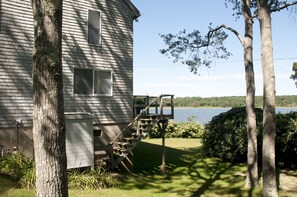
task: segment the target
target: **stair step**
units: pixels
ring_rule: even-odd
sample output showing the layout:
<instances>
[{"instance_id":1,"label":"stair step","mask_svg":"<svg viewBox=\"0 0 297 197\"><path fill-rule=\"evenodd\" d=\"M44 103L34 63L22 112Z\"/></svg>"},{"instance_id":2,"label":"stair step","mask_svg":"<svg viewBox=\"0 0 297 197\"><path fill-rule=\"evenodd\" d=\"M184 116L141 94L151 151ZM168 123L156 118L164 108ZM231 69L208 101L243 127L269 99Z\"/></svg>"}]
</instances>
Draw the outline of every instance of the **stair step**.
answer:
<instances>
[{"instance_id":1,"label":"stair step","mask_svg":"<svg viewBox=\"0 0 297 197\"><path fill-rule=\"evenodd\" d=\"M126 148L117 147L113 147L113 149L115 153L117 156L122 156L120 155L124 156L126 156L130 153L129 152Z\"/></svg>"},{"instance_id":2,"label":"stair step","mask_svg":"<svg viewBox=\"0 0 297 197\"><path fill-rule=\"evenodd\" d=\"M106 158L95 159L95 163L98 162L106 162L110 160L110 158L108 157L104 157Z\"/></svg>"},{"instance_id":3,"label":"stair step","mask_svg":"<svg viewBox=\"0 0 297 197\"><path fill-rule=\"evenodd\" d=\"M139 136L138 135L135 131L134 133L131 133L131 137L135 139Z\"/></svg>"},{"instance_id":4,"label":"stair step","mask_svg":"<svg viewBox=\"0 0 297 197\"><path fill-rule=\"evenodd\" d=\"M117 142L118 145L123 148L129 148L127 147L132 146L132 144L127 142Z\"/></svg>"},{"instance_id":5,"label":"stair step","mask_svg":"<svg viewBox=\"0 0 297 197\"><path fill-rule=\"evenodd\" d=\"M105 161L110 160L110 158L108 154L104 151L95 151L94 154L94 158L95 164L97 160L101 160Z\"/></svg>"},{"instance_id":6,"label":"stair step","mask_svg":"<svg viewBox=\"0 0 297 197\"><path fill-rule=\"evenodd\" d=\"M94 161L94 164L95 166L106 167L109 165L110 161L108 160L106 160L98 159Z\"/></svg>"},{"instance_id":7,"label":"stair step","mask_svg":"<svg viewBox=\"0 0 297 197\"><path fill-rule=\"evenodd\" d=\"M146 115L146 117L153 121L156 120L158 115L150 114L148 115Z\"/></svg>"},{"instance_id":8,"label":"stair step","mask_svg":"<svg viewBox=\"0 0 297 197\"><path fill-rule=\"evenodd\" d=\"M96 150L98 151L94 151L94 155L107 155L106 151L102 150Z\"/></svg>"},{"instance_id":9,"label":"stair step","mask_svg":"<svg viewBox=\"0 0 297 197\"><path fill-rule=\"evenodd\" d=\"M139 125L139 127L143 129L152 128L152 125Z\"/></svg>"},{"instance_id":10,"label":"stair step","mask_svg":"<svg viewBox=\"0 0 297 197\"><path fill-rule=\"evenodd\" d=\"M96 165L94 166L99 166L104 167L102 166L107 166L107 162L106 162L102 160L95 160L94 164Z\"/></svg>"},{"instance_id":11,"label":"stair step","mask_svg":"<svg viewBox=\"0 0 297 197\"><path fill-rule=\"evenodd\" d=\"M124 152L129 151L125 148L117 147L113 147L113 150L116 152Z\"/></svg>"},{"instance_id":12,"label":"stair step","mask_svg":"<svg viewBox=\"0 0 297 197\"><path fill-rule=\"evenodd\" d=\"M130 139L128 138L132 138L135 140L133 141L137 141L141 140L142 136L143 138L143 135L141 131L138 135L136 132L130 133L130 136L125 137L127 138ZM134 142L132 141L128 142L131 144Z\"/></svg>"},{"instance_id":13,"label":"stair step","mask_svg":"<svg viewBox=\"0 0 297 197\"><path fill-rule=\"evenodd\" d=\"M128 141L126 142L132 143L138 140L137 138L129 137L125 137L127 138L123 138L123 140Z\"/></svg>"},{"instance_id":14,"label":"stair step","mask_svg":"<svg viewBox=\"0 0 297 197\"><path fill-rule=\"evenodd\" d=\"M141 126L138 128L142 131L148 131L152 129L152 126Z\"/></svg>"},{"instance_id":15,"label":"stair step","mask_svg":"<svg viewBox=\"0 0 297 197\"><path fill-rule=\"evenodd\" d=\"M152 125L152 120L150 119L140 119L140 125Z\"/></svg>"}]
</instances>

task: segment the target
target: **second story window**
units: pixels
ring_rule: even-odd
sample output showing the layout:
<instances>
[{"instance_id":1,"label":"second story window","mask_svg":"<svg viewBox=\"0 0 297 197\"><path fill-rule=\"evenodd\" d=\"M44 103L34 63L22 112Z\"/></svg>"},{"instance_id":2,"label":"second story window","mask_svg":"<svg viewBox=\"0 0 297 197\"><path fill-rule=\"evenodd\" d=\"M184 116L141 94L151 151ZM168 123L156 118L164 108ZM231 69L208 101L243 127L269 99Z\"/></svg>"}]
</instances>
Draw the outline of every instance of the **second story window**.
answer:
<instances>
[{"instance_id":1,"label":"second story window","mask_svg":"<svg viewBox=\"0 0 297 197\"><path fill-rule=\"evenodd\" d=\"M101 41L101 12L96 10L88 10L88 43L94 45L100 45Z\"/></svg>"}]
</instances>

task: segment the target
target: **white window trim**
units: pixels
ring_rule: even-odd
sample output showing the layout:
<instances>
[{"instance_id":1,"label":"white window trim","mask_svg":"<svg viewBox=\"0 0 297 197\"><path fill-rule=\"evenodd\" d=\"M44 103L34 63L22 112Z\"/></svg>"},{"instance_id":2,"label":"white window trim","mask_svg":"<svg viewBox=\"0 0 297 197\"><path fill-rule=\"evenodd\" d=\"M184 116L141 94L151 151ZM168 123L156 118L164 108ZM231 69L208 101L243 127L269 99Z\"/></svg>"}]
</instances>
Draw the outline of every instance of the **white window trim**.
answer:
<instances>
[{"instance_id":1,"label":"white window trim","mask_svg":"<svg viewBox=\"0 0 297 197\"><path fill-rule=\"evenodd\" d=\"M73 88L72 92L73 96L85 97L92 96L108 97L112 97L113 95L113 88L114 84L113 79L114 74L113 70L105 69L99 69L83 68L75 67L74 70L77 69L88 70L92 70L93 72L92 84L93 86L92 90L92 94L75 94L74 91L74 84L75 76L73 73L73 83L72 88ZM110 72L111 78L111 85L110 94L95 94L94 91L95 93L95 88L94 84L95 80L94 75L95 71L103 71L108 72L106 71Z\"/></svg>"},{"instance_id":2,"label":"white window trim","mask_svg":"<svg viewBox=\"0 0 297 197\"><path fill-rule=\"evenodd\" d=\"M93 46L101 46L102 34L102 21L101 23L102 17L102 11L94 9L87 9L87 32L86 30L87 34L86 41L88 45ZM99 39L98 44L95 44L89 43L88 38L89 34L88 36L89 32L89 12L90 10L93 11L99 12L100 16L99 21L99 29L100 27L99 34Z\"/></svg>"}]
</instances>

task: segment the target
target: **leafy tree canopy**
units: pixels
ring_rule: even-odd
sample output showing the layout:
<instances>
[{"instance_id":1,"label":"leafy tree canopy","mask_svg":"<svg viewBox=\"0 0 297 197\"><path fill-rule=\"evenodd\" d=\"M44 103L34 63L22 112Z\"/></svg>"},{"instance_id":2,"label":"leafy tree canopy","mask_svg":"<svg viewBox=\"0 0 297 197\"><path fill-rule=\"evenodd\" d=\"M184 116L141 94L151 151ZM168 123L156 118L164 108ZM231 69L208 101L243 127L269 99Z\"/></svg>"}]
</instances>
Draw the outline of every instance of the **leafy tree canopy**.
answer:
<instances>
[{"instance_id":1,"label":"leafy tree canopy","mask_svg":"<svg viewBox=\"0 0 297 197\"><path fill-rule=\"evenodd\" d=\"M174 63L179 61L184 64L188 66L191 72L197 75L198 67L203 66L210 67L212 62L216 59L226 59L232 55L232 53L228 51L224 45L224 41L228 38L228 34L223 30L228 30L236 35L240 42L243 43L242 39L237 31L234 29L225 25L221 25L214 28L210 22L209 27L209 31L206 35L202 35L199 30L195 30L189 33L185 29L175 34L170 33L166 34L160 34L160 36L167 47L167 48L159 50L161 54L163 54L169 58L172 58ZM297 6L291 6L297 4L297 1L286 1L270 0L269 4L271 12L275 12L279 11L283 9L291 8L295 8ZM243 15L241 0L225 0L225 6L231 6L234 11L233 15L237 19ZM258 11L257 8L257 0L251 0L251 4L250 6L252 10L253 16L249 16L252 18L257 18Z\"/></svg>"},{"instance_id":2,"label":"leafy tree canopy","mask_svg":"<svg viewBox=\"0 0 297 197\"><path fill-rule=\"evenodd\" d=\"M196 74L199 67L203 65L209 68L213 58L218 59L225 59L229 57L231 53L227 51L222 42L227 39L228 35L220 29L213 29L210 23L209 27L209 31L207 35L203 36L199 30L195 30L191 33L187 33L186 30L181 31L177 34L172 34L160 35L164 42L169 48L159 50L161 53L173 58L173 62L176 62L180 60L184 64L189 65L190 71ZM191 54L189 59L187 54Z\"/></svg>"},{"instance_id":3,"label":"leafy tree canopy","mask_svg":"<svg viewBox=\"0 0 297 197\"><path fill-rule=\"evenodd\" d=\"M297 4L297 2L296 1L292 1L284 0L286 1L276 0L268 0L271 12L277 12L283 10L281 9L286 9L291 8L292 10L295 8L290 6L295 5ZM242 14L241 0L225 0L225 4L227 8L230 5L234 11L233 16L236 16L234 17L238 18L243 15ZM250 8L252 9L253 15L253 16L251 17L256 18L258 14L257 1L255 0L251 0L250 3Z\"/></svg>"}]
</instances>

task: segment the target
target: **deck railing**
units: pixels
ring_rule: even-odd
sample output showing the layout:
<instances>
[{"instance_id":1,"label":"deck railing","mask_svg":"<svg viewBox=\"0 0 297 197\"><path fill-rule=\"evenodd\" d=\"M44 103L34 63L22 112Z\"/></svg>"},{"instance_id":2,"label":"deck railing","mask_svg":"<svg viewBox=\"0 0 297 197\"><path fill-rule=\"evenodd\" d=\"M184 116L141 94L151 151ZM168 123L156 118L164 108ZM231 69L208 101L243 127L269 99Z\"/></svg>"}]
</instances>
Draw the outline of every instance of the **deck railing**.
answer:
<instances>
[{"instance_id":1,"label":"deck railing","mask_svg":"<svg viewBox=\"0 0 297 197\"><path fill-rule=\"evenodd\" d=\"M133 111L134 119L112 140L110 144L112 144L129 129L131 128L131 126L141 118L145 116L156 116L160 119L173 119L174 117L174 104L173 99L174 101L174 95L170 95L164 94L162 95L157 96L159 97L143 96L134 96L133 109ZM170 108L169 113L164 113L164 109L165 107Z\"/></svg>"}]
</instances>

